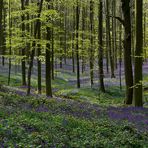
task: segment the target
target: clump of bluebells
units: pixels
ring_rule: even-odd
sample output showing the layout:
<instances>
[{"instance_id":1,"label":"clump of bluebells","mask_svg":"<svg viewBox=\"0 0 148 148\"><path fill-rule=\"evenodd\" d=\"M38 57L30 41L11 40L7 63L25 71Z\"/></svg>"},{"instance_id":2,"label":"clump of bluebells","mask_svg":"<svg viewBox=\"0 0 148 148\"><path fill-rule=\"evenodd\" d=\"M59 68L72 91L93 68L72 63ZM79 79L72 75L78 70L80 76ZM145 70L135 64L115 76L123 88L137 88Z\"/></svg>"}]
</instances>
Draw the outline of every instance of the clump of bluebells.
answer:
<instances>
[{"instance_id":1,"label":"clump of bluebells","mask_svg":"<svg viewBox=\"0 0 148 148\"><path fill-rule=\"evenodd\" d=\"M120 121L127 121L134 124L138 130L140 130L148 132L148 108L136 107L110 107L107 109L107 113L109 117L109 118Z\"/></svg>"}]
</instances>

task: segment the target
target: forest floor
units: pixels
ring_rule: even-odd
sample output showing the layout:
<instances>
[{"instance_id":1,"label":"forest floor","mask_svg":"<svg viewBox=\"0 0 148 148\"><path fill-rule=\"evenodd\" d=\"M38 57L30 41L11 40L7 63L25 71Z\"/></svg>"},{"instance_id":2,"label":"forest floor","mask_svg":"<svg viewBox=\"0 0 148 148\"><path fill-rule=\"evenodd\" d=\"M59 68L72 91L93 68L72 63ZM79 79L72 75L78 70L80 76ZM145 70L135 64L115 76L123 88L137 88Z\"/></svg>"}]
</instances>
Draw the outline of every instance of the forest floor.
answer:
<instances>
[{"instance_id":1,"label":"forest floor","mask_svg":"<svg viewBox=\"0 0 148 148\"><path fill-rule=\"evenodd\" d=\"M92 103L99 103L99 105L101 101L102 100L98 99L102 97L107 98L107 101L102 101L102 103L106 104L115 105L115 106L123 104L125 93L125 87L124 70L124 66L122 62L121 67L121 79L122 89L120 89L119 68L115 72L115 78L110 78L110 74L107 73L105 68L104 71L104 82L106 91L105 95L99 91L98 72L97 68L98 67L94 66L94 84L91 89L90 82L89 71L89 67L88 63L86 63L85 72L82 74L81 72L81 88L79 89L76 88L77 81L76 78L76 73L72 73L72 65L71 60L67 60L67 64L63 64L63 68L61 69L60 70L59 65L55 66L55 80L52 81L52 87L54 95L66 98L75 99L84 101L88 101ZM21 66L16 64L12 61L11 75L11 79L10 84L12 87L16 86L20 87L21 85ZM32 73L32 83L31 81L32 88L31 93L33 94L37 94L37 65L35 60L34 65L34 67ZM1 76L5 77L1 79L1 83L7 85L8 69L8 63L6 63L3 67L0 63L0 76ZM148 91L148 62L144 62L143 69L144 80L143 81L143 85ZM42 64L42 93L44 96L45 92L45 66L46 65ZM147 102L148 98L148 94L145 90L144 95L144 102ZM26 88L21 87L23 88L21 88L25 96L26 90ZM82 70L80 67L80 71ZM113 98L115 99L110 99Z\"/></svg>"},{"instance_id":2,"label":"forest floor","mask_svg":"<svg viewBox=\"0 0 148 148\"><path fill-rule=\"evenodd\" d=\"M79 148L88 147L106 148L123 147L145 148L148 147L148 107L146 103L144 108L135 108L131 106L127 106L123 105L125 91L123 82L122 90L120 90L118 78L114 79L106 78L106 93L102 93L98 91L98 87L96 84L92 89L88 85L88 81L84 83L80 89L76 89L75 79L75 75L65 69L64 71L58 70L57 76L52 83L53 91L53 98L47 98L45 95L45 85L43 80L42 96L37 94L37 89L36 74L33 75L31 96L26 96L26 87L21 86L21 75L18 67L17 73L12 72L10 86L7 86L7 66L4 67L0 67L0 84L4 84L1 86L0 99L0 147L43 147L47 148L54 147L60 148L81 147ZM147 88L148 77L146 74L148 69L146 64L145 69L145 74L144 79L145 85ZM145 103L148 97L148 91L144 91ZM88 78L88 73L83 74ZM35 69L33 73L36 73ZM124 76L122 80L124 82Z\"/></svg>"},{"instance_id":3,"label":"forest floor","mask_svg":"<svg viewBox=\"0 0 148 148\"><path fill-rule=\"evenodd\" d=\"M29 96L27 97L20 94L23 92L16 91L10 87L2 86L0 94L0 143L1 147L38 147L47 148L54 147L61 148L80 147L78 148L87 147L107 148L122 147L135 147L139 148L148 147L148 108L137 108L124 106L114 107L110 105L100 105L88 102L76 100L67 99L58 97L48 98L41 96ZM102 97L101 100L106 99Z\"/></svg>"}]
</instances>

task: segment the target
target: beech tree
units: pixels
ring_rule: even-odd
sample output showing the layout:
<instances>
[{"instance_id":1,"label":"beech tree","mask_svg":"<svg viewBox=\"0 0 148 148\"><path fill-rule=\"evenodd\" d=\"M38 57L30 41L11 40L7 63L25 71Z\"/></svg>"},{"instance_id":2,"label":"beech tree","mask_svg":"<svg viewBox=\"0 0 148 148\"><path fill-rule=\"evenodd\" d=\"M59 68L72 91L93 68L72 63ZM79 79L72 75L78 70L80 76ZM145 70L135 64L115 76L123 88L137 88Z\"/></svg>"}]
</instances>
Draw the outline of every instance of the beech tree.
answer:
<instances>
[{"instance_id":1,"label":"beech tree","mask_svg":"<svg viewBox=\"0 0 148 148\"><path fill-rule=\"evenodd\" d=\"M124 59L125 75L126 91L126 95L125 104L132 104L133 96L133 73L132 69L131 52L131 24L130 5L130 1L125 0L121 0L122 4L122 9L124 20L121 20L122 25L123 23L125 35L124 36Z\"/></svg>"},{"instance_id":2,"label":"beech tree","mask_svg":"<svg viewBox=\"0 0 148 148\"><path fill-rule=\"evenodd\" d=\"M22 64L22 85L26 85L26 64L24 56L26 55L25 47L23 47L22 52L22 56L23 56L21 64ZM25 28L24 19L25 21L25 17L23 13L21 17L22 21L22 39L24 36ZM23 0L21 0L21 7L22 11L25 10L25 1Z\"/></svg>"},{"instance_id":3,"label":"beech tree","mask_svg":"<svg viewBox=\"0 0 148 148\"><path fill-rule=\"evenodd\" d=\"M79 19L80 15L79 17L80 12L79 5L79 1L77 0L76 13L76 52L77 66L77 87L80 88L80 71L79 56L79 31L78 33L79 29L79 21L80 17Z\"/></svg>"},{"instance_id":4,"label":"beech tree","mask_svg":"<svg viewBox=\"0 0 148 148\"><path fill-rule=\"evenodd\" d=\"M112 51L111 47L112 49L111 45L111 41L110 26L110 21L109 6L109 2L110 1L106 0L106 31L107 45L107 49L109 53L110 64L111 74L111 78L115 78L114 70L114 66L113 55Z\"/></svg>"},{"instance_id":5,"label":"beech tree","mask_svg":"<svg viewBox=\"0 0 148 148\"><path fill-rule=\"evenodd\" d=\"M93 46L94 39L93 35L94 31L94 2L91 0L90 1L90 47L89 51L90 57L90 73L91 87L93 86L94 82L94 44Z\"/></svg>"},{"instance_id":6,"label":"beech tree","mask_svg":"<svg viewBox=\"0 0 148 148\"><path fill-rule=\"evenodd\" d=\"M52 93L51 82L51 41L52 29L49 27L47 27L46 30L47 30L47 34L46 38L48 41L48 43L46 45L46 57L45 55L46 63L45 61L46 67L46 96L48 96L52 97ZM52 9L51 8L51 0L47 0L48 4L48 10ZM48 20L47 21L49 24L51 20L47 17Z\"/></svg>"},{"instance_id":7,"label":"beech tree","mask_svg":"<svg viewBox=\"0 0 148 148\"><path fill-rule=\"evenodd\" d=\"M0 0L0 54L4 54L2 53L3 49L3 41L2 43L3 39L2 40L3 33L3 23L2 25L3 17L3 0ZM2 61L2 63L3 63L3 62Z\"/></svg>"},{"instance_id":8,"label":"beech tree","mask_svg":"<svg viewBox=\"0 0 148 148\"><path fill-rule=\"evenodd\" d=\"M98 55L99 55L98 59L99 63L98 66L99 64L99 74L100 86L100 90L103 92L105 92L104 82L103 77L104 77L103 68L103 41L102 43L103 37L103 32L102 34L103 30L103 5L102 0L100 0L99 4L98 15L99 24L98 29L98 38L99 50L98 48L99 52Z\"/></svg>"},{"instance_id":9,"label":"beech tree","mask_svg":"<svg viewBox=\"0 0 148 148\"><path fill-rule=\"evenodd\" d=\"M30 95L31 83L31 77L33 65L33 62L35 54L35 50L36 42L34 41L33 40L32 47L33 48L30 55L30 59L28 73L28 84L27 95ZM41 0L40 4L39 5L38 16L37 17L38 19L35 26L34 31L34 37L36 40L37 36L37 33L38 29L40 26L39 17L40 19L42 9L43 1L44 0Z\"/></svg>"},{"instance_id":10,"label":"beech tree","mask_svg":"<svg viewBox=\"0 0 148 148\"><path fill-rule=\"evenodd\" d=\"M12 22L11 9L11 1L9 0L9 11L8 15L9 19L9 55L11 56L12 52L12 46L11 48L12 42L12 38L11 40L12 34L12 29L11 31L12 27ZM12 64L11 66L12 62L11 64L11 58L10 56L9 58L9 63L8 76L8 86L10 84L11 74L11 68Z\"/></svg>"},{"instance_id":11,"label":"beech tree","mask_svg":"<svg viewBox=\"0 0 148 148\"><path fill-rule=\"evenodd\" d=\"M135 1L136 3L136 41L135 58L135 62L134 79L134 105L137 106L143 106L143 92L142 87L143 89L142 84L142 74L143 52L143 23L142 25L143 19L143 0L137 0Z\"/></svg>"}]
</instances>

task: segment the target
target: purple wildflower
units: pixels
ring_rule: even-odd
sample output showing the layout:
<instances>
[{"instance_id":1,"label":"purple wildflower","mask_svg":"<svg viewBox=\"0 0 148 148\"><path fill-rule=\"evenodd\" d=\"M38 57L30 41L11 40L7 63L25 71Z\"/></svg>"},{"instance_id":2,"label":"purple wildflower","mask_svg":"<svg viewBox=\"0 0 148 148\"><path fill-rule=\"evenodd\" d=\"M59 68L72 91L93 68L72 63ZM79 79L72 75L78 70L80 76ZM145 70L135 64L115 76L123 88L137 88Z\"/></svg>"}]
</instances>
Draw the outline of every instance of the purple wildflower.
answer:
<instances>
[{"instance_id":1,"label":"purple wildflower","mask_svg":"<svg viewBox=\"0 0 148 148\"><path fill-rule=\"evenodd\" d=\"M41 105L37 107L35 111L38 112L48 112L49 111L48 107L44 106L45 105Z\"/></svg>"}]
</instances>

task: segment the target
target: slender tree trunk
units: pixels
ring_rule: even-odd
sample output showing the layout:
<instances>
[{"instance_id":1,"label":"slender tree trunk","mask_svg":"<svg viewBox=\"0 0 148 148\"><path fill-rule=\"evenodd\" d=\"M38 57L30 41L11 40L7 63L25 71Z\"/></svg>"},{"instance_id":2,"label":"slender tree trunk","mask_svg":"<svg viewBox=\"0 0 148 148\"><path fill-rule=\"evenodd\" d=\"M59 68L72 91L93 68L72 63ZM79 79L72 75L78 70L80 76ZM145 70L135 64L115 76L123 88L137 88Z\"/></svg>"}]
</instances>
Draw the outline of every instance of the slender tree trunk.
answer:
<instances>
[{"instance_id":1,"label":"slender tree trunk","mask_svg":"<svg viewBox=\"0 0 148 148\"><path fill-rule=\"evenodd\" d=\"M37 45L37 55L38 57L37 62L38 76L38 93L41 94L42 88L42 82L41 77L42 79L41 66L41 61L39 57L40 57L41 53L41 46L39 42ZM41 40L41 22L39 21L38 33L37 38L39 40Z\"/></svg>"},{"instance_id":2,"label":"slender tree trunk","mask_svg":"<svg viewBox=\"0 0 148 148\"><path fill-rule=\"evenodd\" d=\"M52 59L51 57L52 61L52 78L54 81L55 76L54 75L54 29L52 27Z\"/></svg>"},{"instance_id":3,"label":"slender tree trunk","mask_svg":"<svg viewBox=\"0 0 148 148\"><path fill-rule=\"evenodd\" d=\"M11 13L11 1L9 0L9 53L10 57L12 53L11 45L12 43L11 38L12 34L11 30L12 26ZM8 86L10 84L11 72L11 56L9 59L9 65L8 78Z\"/></svg>"},{"instance_id":4,"label":"slender tree trunk","mask_svg":"<svg viewBox=\"0 0 148 148\"><path fill-rule=\"evenodd\" d=\"M2 22L3 18L3 0L0 0L0 54L4 54L2 53L3 49L3 26ZM3 61L2 62L3 64Z\"/></svg>"},{"instance_id":5,"label":"slender tree trunk","mask_svg":"<svg viewBox=\"0 0 148 148\"><path fill-rule=\"evenodd\" d=\"M135 0L130 0L130 5L132 6L130 10L131 20L131 48L132 56L131 54L132 58L132 62L134 65L134 61L135 47Z\"/></svg>"},{"instance_id":6,"label":"slender tree trunk","mask_svg":"<svg viewBox=\"0 0 148 148\"><path fill-rule=\"evenodd\" d=\"M80 71L79 58L79 31L78 33L79 29L79 16L80 12L79 8L79 4L78 0L77 0L76 13L76 51L77 65L77 87L80 88Z\"/></svg>"},{"instance_id":7,"label":"slender tree trunk","mask_svg":"<svg viewBox=\"0 0 148 148\"><path fill-rule=\"evenodd\" d=\"M124 40L124 59L125 75L126 91L126 95L125 104L132 104L133 94L133 77L132 66L131 49L131 26L130 9L130 1L125 0L121 0L122 4L122 10L124 18L124 27L125 31Z\"/></svg>"},{"instance_id":8,"label":"slender tree trunk","mask_svg":"<svg viewBox=\"0 0 148 148\"><path fill-rule=\"evenodd\" d=\"M120 23L119 28L119 72L120 86L120 91L122 88L122 69L121 71L122 65L122 26ZM122 12L120 11L121 12L120 16L122 19ZM120 9L121 9L121 8L120 7Z\"/></svg>"},{"instance_id":9,"label":"slender tree trunk","mask_svg":"<svg viewBox=\"0 0 148 148\"><path fill-rule=\"evenodd\" d=\"M105 34L106 32L106 48L105 52L106 64L106 71L108 75L109 73L109 57L108 44L108 38L107 31L108 33L107 24L107 18L108 20L107 16L107 14L105 19L106 21L105 25L106 24L105 32L106 30ZM106 12L106 3L104 3L104 8Z\"/></svg>"},{"instance_id":10,"label":"slender tree trunk","mask_svg":"<svg viewBox=\"0 0 148 148\"><path fill-rule=\"evenodd\" d=\"M85 48L84 44L85 38L85 32L86 24L85 26L86 21L85 23L86 15L86 10L85 9L87 8L83 7L82 12L82 57L81 55L82 59L82 69L81 67L82 71L82 75L84 73L85 67L85 57L86 59L85 54Z\"/></svg>"},{"instance_id":11,"label":"slender tree trunk","mask_svg":"<svg viewBox=\"0 0 148 148\"><path fill-rule=\"evenodd\" d=\"M93 49L94 51L93 46L93 33L94 29L93 31L94 27L94 23L93 25L94 21L94 11L93 13L94 9L94 2L91 0L90 1L90 45L91 43L90 48L90 72L91 86L92 87L94 83L93 81L94 77L94 55L93 57L94 52Z\"/></svg>"},{"instance_id":12,"label":"slender tree trunk","mask_svg":"<svg viewBox=\"0 0 148 148\"><path fill-rule=\"evenodd\" d=\"M73 73L75 73L75 43L74 45L75 37L75 30L76 20L75 13L73 15L73 23L72 27L73 25L72 39L72 63L73 69ZM74 13L75 12L75 8L74 6L73 9Z\"/></svg>"},{"instance_id":13,"label":"slender tree trunk","mask_svg":"<svg viewBox=\"0 0 148 148\"><path fill-rule=\"evenodd\" d=\"M74 43L75 37L75 33L72 33L72 63L73 69L73 73L75 73L75 53L74 46L75 48Z\"/></svg>"},{"instance_id":14,"label":"slender tree trunk","mask_svg":"<svg viewBox=\"0 0 148 148\"><path fill-rule=\"evenodd\" d=\"M144 15L143 31L143 41L144 53L145 62L147 59L147 51L146 48L147 50L146 45L146 27L147 29L146 22L146 17L147 19L146 13L146 9L143 15Z\"/></svg>"},{"instance_id":15,"label":"slender tree trunk","mask_svg":"<svg viewBox=\"0 0 148 148\"><path fill-rule=\"evenodd\" d=\"M27 64L29 63L30 47L30 42L28 41L26 46L26 50L27 52L26 51ZM26 28L27 33L31 32L30 31L30 24L29 23L25 26ZM25 6L29 6L29 0L26 0L25 5ZM29 21L30 17L28 13L26 17L27 21Z\"/></svg>"},{"instance_id":16,"label":"slender tree trunk","mask_svg":"<svg viewBox=\"0 0 148 148\"><path fill-rule=\"evenodd\" d=\"M114 15L113 24L113 33L114 43L113 41L114 47L114 65L117 70L117 38L116 40L117 34L116 36L117 25L115 17L116 17L116 9L117 5L116 4L116 0L113 0L113 17Z\"/></svg>"},{"instance_id":17,"label":"slender tree trunk","mask_svg":"<svg viewBox=\"0 0 148 148\"><path fill-rule=\"evenodd\" d=\"M26 53L25 48L24 46L22 50L22 55L23 57L21 62L22 70L22 85L26 86L26 64L25 57ZM25 21L25 17L23 13L21 17L22 21L22 39L24 36L25 28L24 19ZM22 11L25 10L25 6L23 5L25 5L24 0L21 0L21 7Z\"/></svg>"},{"instance_id":18,"label":"slender tree trunk","mask_svg":"<svg viewBox=\"0 0 148 148\"><path fill-rule=\"evenodd\" d=\"M99 46L98 53L98 58L99 72L100 89L102 92L105 92L104 82L103 77L104 79L103 66L103 39L102 41L103 37L103 7L102 0L100 0L99 5L98 14L99 12L98 17L99 22L98 29L98 42Z\"/></svg>"},{"instance_id":19,"label":"slender tree trunk","mask_svg":"<svg viewBox=\"0 0 148 148\"><path fill-rule=\"evenodd\" d=\"M134 74L135 72L134 79L134 105L139 107L143 106L143 96L142 81L143 77L142 79L142 70L143 58L142 53L143 55L142 45L143 47L143 26L142 22L143 18L143 0L136 0L136 41L135 58L135 69Z\"/></svg>"},{"instance_id":20,"label":"slender tree trunk","mask_svg":"<svg viewBox=\"0 0 148 148\"><path fill-rule=\"evenodd\" d=\"M111 48L111 41L110 28L110 24L109 9L109 4L108 0L106 0L106 22L107 36L107 46L109 53L110 64L111 70L111 78L115 78L114 69L113 54Z\"/></svg>"},{"instance_id":21,"label":"slender tree trunk","mask_svg":"<svg viewBox=\"0 0 148 148\"><path fill-rule=\"evenodd\" d=\"M33 63L35 52L35 48L36 42L34 41L33 40L32 47L33 48L31 52L29 64L28 75L28 84L27 95L30 95L31 85L31 77L33 65ZM37 20L34 31L34 36L35 40L37 37L36 37L39 26L39 20ZM41 12L42 10L43 0L41 0L38 13L38 18L40 18Z\"/></svg>"},{"instance_id":22,"label":"slender tree trunk","mask_svg":"<svg viewBox=\"0 0 148 148\"><path fill-rule=\"evenodd\" d=\"M48 42L46 46L46 56L45 57L46 61L45 59L46 69L46 96L48 96L52 97L52 93L51 80L52 79L51 72L51 46L49 42L51 41L52 31L53 30L49 27L46 28L47 32L47 40ZM51 0L48 0L49 3L48 6L49 11L51 8L50 4ZM50 22L50 19L49 20Z\"/></svg>"},{"instance_id":23,"label":"slender tree trunk","mask_svg":"<svg viewBox=\"0 0 148 148\"><path fill-rule=\"evenodd\" d=\"M62 64L63 57L62 46L62 34L60 32L60 68L64 67L63 66L63 62ZM62 29L62 20L60 20L60 26Z\"/></svg>"},{"instance_id":24,"label":"slender tree trunk","mask_svg":"<svg viewBox=\"0 0 148 148\"><path fill-rule=\"evenodd\" d=\"M3 36L2 45L3 49L2 50L3 57L2 55L2 64L4 67L5 63L5 57L4 57L6 50L6 33L7 35L6 30L6 22L7 14L6 9L4 5L6 4L4 2L3 5L3 22L4 20L3 25L3 29L2 27L3 31L2 36Z\"/></svg>"},{"instance_id":25,"label":"slender tree trunk","mask_svg":"<svg viewBox=\"0 0 148 148\"><path fill-rule=\"evenodd\" d=\"M55 36L54 31L54 27L53 28L52 26L52 52L51 50L52 53L51 62L52 76L52 80L56 79L55 78L55 70L54 72L55 67L54 66L55 61L54 57L55 59L54 54L54 38ZM53 5L54 1L55 0L52 0L52 9L54 9L54 3ZM52 22L53 26L56 25L54 23L54 21L52 18Z\"/></svg>"},{"instance_id":26,"label":"slender tree trunk","mask_svg":"<svg viewBox=\"0 0 148 148\"><path fill-rule=\"evenodd\" d=\"M112 0L111 4L112 8L111 6L112 10L111 8L112 12L111 11L112 15L113 16L111 21L112 25L111 30L112 34L111 32L112 36L111 41L112 46L111 44L112 48L112 52L113 56L112 55L113 59L113 65L115 70L115 40L114 36L115 32L115 28L114 23L115 25L114 21L115 23L114 12L114 1L116 0Z\"/></svg>"},{"instance_id":27,"label":"slender tree trunk","mask_svg":"<svg viewBox=\"0 0 148 148\"><path fill-rule=\"evenodd\" d=\"M65 14L64 19L64 61L66 65L66 63L67 49L67 10L64 10L64 16Z\"/></svg>"},{"instance_id":28,"label":"slender tree trunk","mask_svg":"<svg viewBox=\"0 0 148 148\"><path fill-rule=\"evenodd\" d=\"M46 96L48 96L52 97L52 93L51 80L51 50L50 52L51 48L49 43L47 43L46 48L46 58L45 56L46 62L45 61L46 65ZM47 40L49 40L50 42L51 36L51 28L48 27L47 30Z\"/></svg>"}]
</instances>

